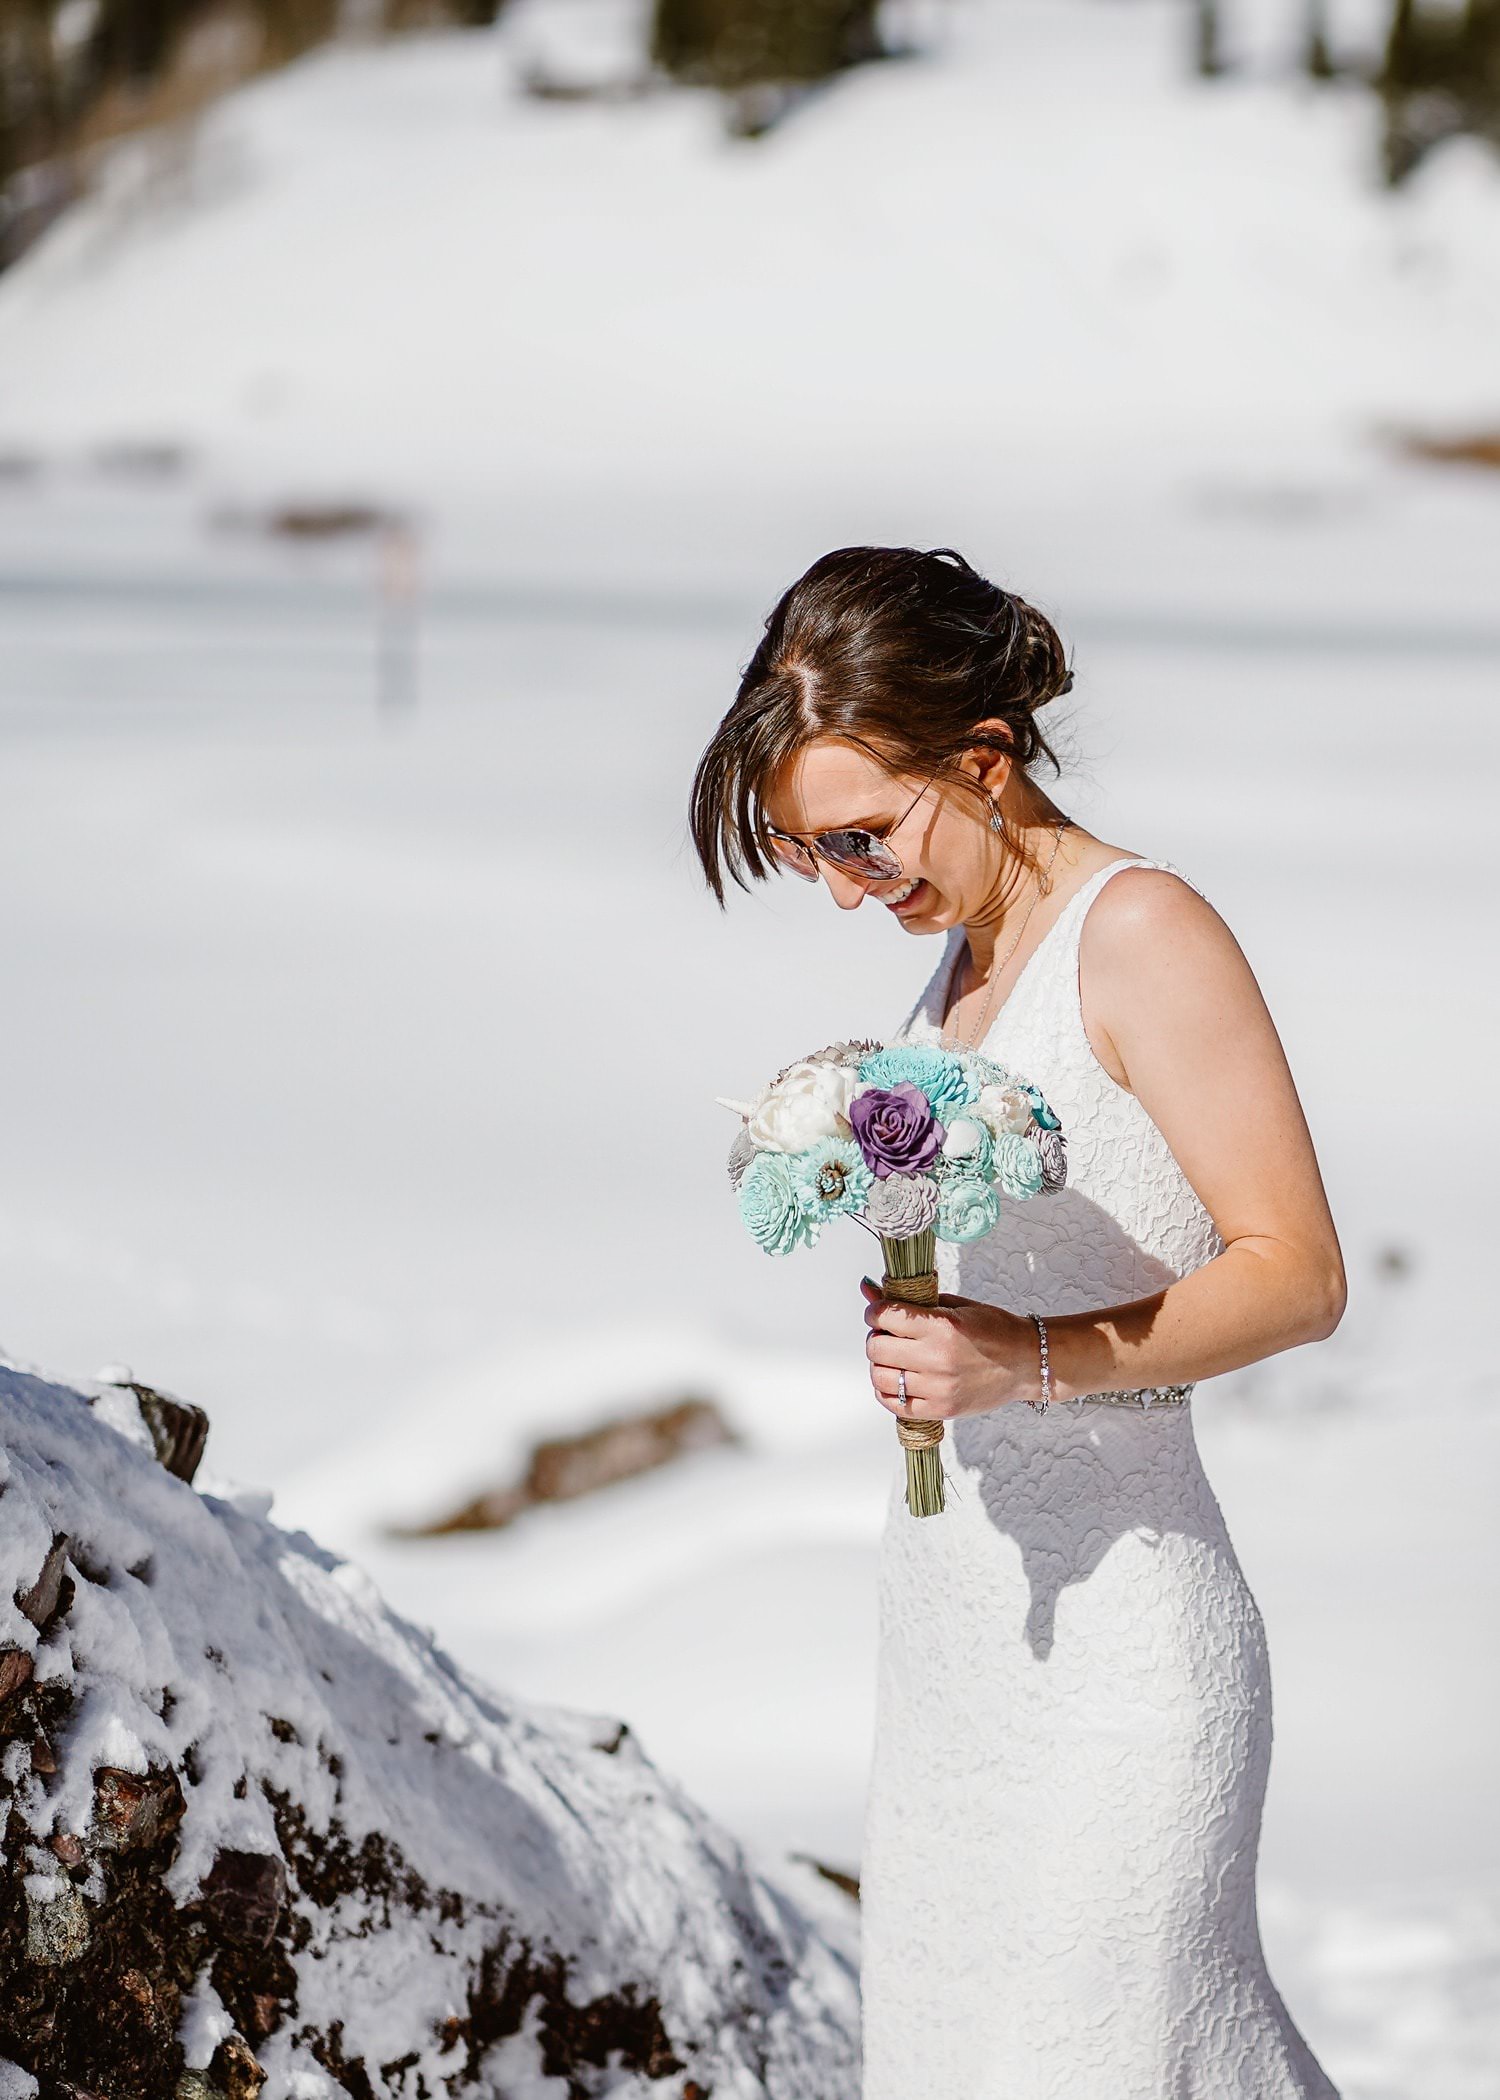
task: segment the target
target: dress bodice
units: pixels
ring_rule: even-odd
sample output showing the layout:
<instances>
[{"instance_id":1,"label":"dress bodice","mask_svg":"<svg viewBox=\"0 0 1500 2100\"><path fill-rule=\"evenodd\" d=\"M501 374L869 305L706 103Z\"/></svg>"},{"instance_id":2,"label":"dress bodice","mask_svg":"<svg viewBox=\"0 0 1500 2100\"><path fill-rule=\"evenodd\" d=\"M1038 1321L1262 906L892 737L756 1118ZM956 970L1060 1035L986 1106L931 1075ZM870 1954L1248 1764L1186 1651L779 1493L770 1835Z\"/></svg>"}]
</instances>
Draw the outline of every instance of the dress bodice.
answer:
<instances>
[{"instance_id":1,"label":"dress bodice","mask_svg":"<svg viewBox=\"0 0 1500 2100\"><path fill-rule=\"evenodd\" d=\"M1091 1310L1140 1298L1198 1267L1221 1251L1224 1243L1162 1134L1136 1096L1116 1083L1100 1064L1087 1037L1080 1000L1079 951L1084 918L1103 885L1124 867L1145 866L1181 873L1169 863L1129 855L1096 871L1073 896L1025 964L978 1048L1038 1086L1058 1116L1067 1142L1068 1185L1057 1194L1004 1204L993 1231L967 1245L938 1241L937 1266L941 1289L1021 1311L1054 1314ZM894 1039L935 1044L940 1040L945 995L965 937L962 925L950 929L938 964Z\"/></svg>"}]
</instances>

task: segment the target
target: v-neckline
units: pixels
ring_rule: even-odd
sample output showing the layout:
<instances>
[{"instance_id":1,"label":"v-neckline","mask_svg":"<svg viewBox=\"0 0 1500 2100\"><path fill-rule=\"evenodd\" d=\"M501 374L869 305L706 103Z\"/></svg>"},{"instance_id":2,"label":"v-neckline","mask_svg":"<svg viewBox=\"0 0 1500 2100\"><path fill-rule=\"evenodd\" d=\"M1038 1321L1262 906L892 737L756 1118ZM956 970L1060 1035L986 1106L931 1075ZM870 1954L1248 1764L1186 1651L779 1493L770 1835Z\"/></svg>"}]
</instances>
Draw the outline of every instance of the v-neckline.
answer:
<instances>
[{"instance_id":1,"label":"v-neckline","mask_svg":"<svg viewBox=\"0 0 1500 2100\"><path fill-rule=\"evenodd\" d=\"M992 1016L982 1040L962 1047L969 1054L983 1054L1003 1016L1035 964L1063 925L1077 900L1105 869L1094 870L1066 901L1057 917L1041 938L1017 974L1008 992ZM934 1024L938 1046L943 1046L943 1016L947 1011L952 980L958 966L958 956L967 937L962 922L952 930L960 936L943 972L937 1003L938 1018ZM1109 868L1133 860L1134 856L1121 856L1119 861L1105 864Z\"/></svg>"}]
</instances>

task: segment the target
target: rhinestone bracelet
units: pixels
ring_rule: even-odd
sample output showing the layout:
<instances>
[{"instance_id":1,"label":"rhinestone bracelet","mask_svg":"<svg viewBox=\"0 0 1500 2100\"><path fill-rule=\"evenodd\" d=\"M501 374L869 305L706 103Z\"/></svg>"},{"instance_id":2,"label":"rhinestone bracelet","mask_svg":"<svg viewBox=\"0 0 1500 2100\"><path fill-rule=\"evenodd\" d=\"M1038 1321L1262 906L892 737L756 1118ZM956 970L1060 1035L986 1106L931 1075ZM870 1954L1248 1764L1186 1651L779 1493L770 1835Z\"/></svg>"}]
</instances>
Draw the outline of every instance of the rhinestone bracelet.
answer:
<instances>
[{"instance_id":1,"label":"rhinestone bracelet","mask_svg":"<svg viewBox=\"0 0 1500 2100\"><path fill-rule=\"evenodd\" d=\"M1045 1320L1033 1312L1030 1317L1037 1331L1039 1349L1041 1396L1038 1400L1028 1399L1028 1403L1037 1413L1045 1412L1053 1396L1048 1338Z\"/></svg>"}]
</instances>

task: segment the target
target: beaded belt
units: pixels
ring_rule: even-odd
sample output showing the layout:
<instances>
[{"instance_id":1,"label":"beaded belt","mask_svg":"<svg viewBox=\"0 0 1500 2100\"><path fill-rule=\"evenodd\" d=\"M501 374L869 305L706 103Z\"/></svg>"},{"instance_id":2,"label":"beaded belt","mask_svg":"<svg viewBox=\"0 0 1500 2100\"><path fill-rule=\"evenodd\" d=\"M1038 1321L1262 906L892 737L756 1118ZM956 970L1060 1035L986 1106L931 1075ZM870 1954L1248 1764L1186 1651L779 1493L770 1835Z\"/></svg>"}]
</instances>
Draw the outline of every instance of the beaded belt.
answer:
<instances>
[{"instance_id":1,"label":"beaded belt","mask_svg":"<svg viewBox=\"0 0 1500 2100\"><path fill-rule=\"evenodd\" d=\"M1188 1400L1193 1390L1191 1383L1137 1389L1102 1391L1076 1396L1072 1404L1077 1407L1099 1403L1126 1406L1137 1406L1145 1410L1157 1405L1182 1403Z\"/></svg>"}]
</instances>

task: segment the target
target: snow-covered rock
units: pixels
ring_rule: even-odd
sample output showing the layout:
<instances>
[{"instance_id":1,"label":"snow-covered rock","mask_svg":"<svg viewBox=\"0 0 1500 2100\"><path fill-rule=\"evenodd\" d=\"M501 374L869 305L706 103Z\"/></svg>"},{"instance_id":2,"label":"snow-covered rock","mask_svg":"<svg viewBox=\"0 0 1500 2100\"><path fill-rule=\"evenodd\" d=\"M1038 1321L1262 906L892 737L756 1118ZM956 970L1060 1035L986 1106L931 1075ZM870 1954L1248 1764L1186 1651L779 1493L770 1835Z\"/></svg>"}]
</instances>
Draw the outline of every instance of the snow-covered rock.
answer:
<instances>
[{"instance_id":1,"label":"snow-covered rock","mask_svg":"<svg viewBox=\"0 0 1500 2100\"><path fill-rule=\"evenodd\" d=\"M136 2090L191 2100L490 2094L520 2100L672 2095L672 2100L846 2100L857 2084L856 1915L848 1896L810 1867L758 1859L696 1809L616 1719L518 1703L483 1686L386 1605L362 1570L269 1520L257 1498L200 1492L159 1464L125 1387L88 1396L14 1367L0 1367L0 1797L0 2093Z\"/></svg>"}]
</instances>

